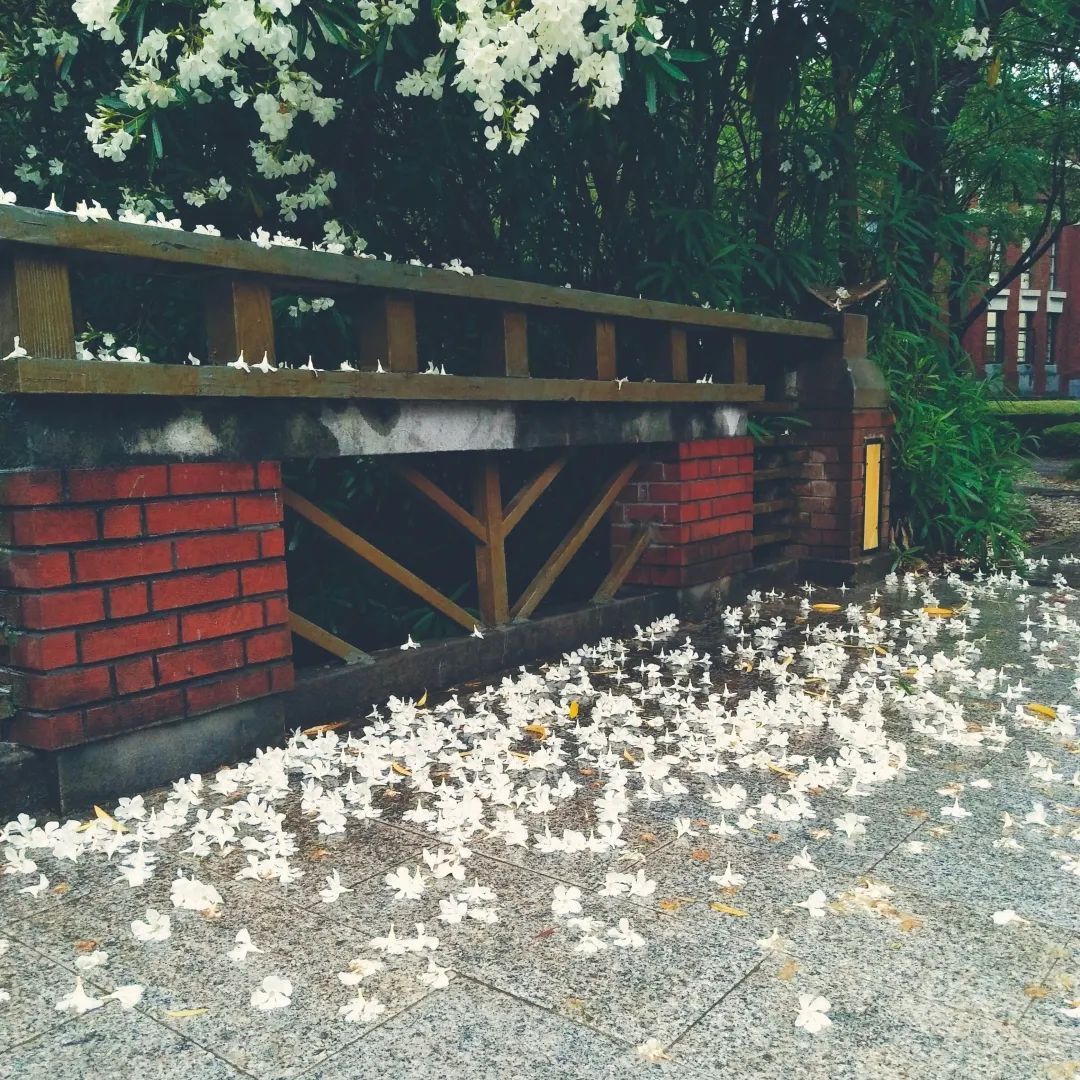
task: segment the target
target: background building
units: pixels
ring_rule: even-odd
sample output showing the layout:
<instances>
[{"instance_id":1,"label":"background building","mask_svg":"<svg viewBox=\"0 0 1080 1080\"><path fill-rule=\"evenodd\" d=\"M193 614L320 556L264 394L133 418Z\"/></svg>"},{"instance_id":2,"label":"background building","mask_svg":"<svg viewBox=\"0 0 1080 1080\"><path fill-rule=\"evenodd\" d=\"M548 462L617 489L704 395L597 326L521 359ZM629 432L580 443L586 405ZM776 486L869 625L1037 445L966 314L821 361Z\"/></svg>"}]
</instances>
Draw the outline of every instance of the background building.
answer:
<instances>
[{"instance_id":1,"label":"background building","mask_svg":"<svg viewBox=\"0 0 1080 1080\"><path fill-rule=\"evenodd\" d=\"M1080 318L1077 307L1080 297L1080 225L1065 226L1058 239L1031 269L1011 282L991 301L989 310L978 318L962 339L980 374L987 378L1002 380L1005 387L1024 396L1080 396ZM1010 246L1002 252L998 246L996 261L1008 267L1014 264L1022 252Z\"/></svg>"}]
</instances>

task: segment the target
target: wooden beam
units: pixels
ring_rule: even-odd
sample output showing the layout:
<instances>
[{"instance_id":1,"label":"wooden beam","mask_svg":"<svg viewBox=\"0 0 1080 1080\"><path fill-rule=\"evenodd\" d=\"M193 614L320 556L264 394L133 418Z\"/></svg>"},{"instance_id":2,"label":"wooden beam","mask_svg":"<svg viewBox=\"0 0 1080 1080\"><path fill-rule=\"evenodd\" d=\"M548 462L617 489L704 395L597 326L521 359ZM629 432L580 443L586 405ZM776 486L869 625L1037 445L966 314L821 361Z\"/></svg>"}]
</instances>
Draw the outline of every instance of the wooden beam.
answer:
<instances>
[{"instance_id":1,"label":"wooden beam","mask_svg":"<svg viewBox=\"0 0 1080 1080\"><path fill-rule=\"evenodd\" d=\"M592 597L592 602L597 604L611 601L627 577L647 549L652 539L652 531L648 525L641 525L633 534L629 545L623 549L605 578Z\"/></svg>"},{"instance_id":2,"label":"wooden beam","mask_svg":"<svg viewBox=\"0 0 1080 1080\"><path fill-rule=\"evenodd\" d=\"M46 251L25 250L16 252L0 251L0 356L6 355L13 347L15 337L19 336L21 346L34 358L52 357L74 359L76 355L75 335L68 267L62 254Z\"/></svg>"},{"instance_id":3,"label":"wooden beam","mask_svg":"<svg viewBox=\"0 0 1080 1080\"><path fill-rule=\"evenodd\" d=\"M383 552L299 494L285 488L283 492L283 500L285 505L325 532L334 539L416 595L466 630L472 630L476 620L465 610Z\"/></svg>"},{"instance_id":4,"label":"wooden beam","mask_svg":"<svg viewBox=\"0 0 1080 1080\"><path fill-rule=\"evenodd\" d=\"M542 601L557 579L638 468L642 459L635 458L618 469L609 479L594 502L582 513L564 538L527 587L511 611L513 618L528 618Z\"/></svg>"},{"instance_id":5,"label":"wooden beam","mask_svg":"<svg viewBox=\"0 0 1080 1080\"><path fill-rule=\"evenodd\" d=\"M486 329L483 342L487 370L494 375L512 377L529 377L528 335L527 316L523 310L503 308L495 312Z\"/></svg>"},{"instance_id":6,"label":"wooden beam","mask_svg":"<svg viewBox=\"0 0 1080 1080\"><path fill-rule=\"evenodd\" d=\"M505 551L505 534L498 458L486 457L479 462L474 480L474 507L477 518L483 523L486 533L484 541L476 547L476 569L480 610L483 623L492 627L509 621L508 592Z\"/></svg>"},{"instance_id":7,"label":"wooden beam","mask_svg":"<svg viewBox=\"0 0 1080 1080\"><path fill-rule=\"evenodd\" d=\"M349 665L361 663L373 663L374 659L370 655L294 612L290 611L288 617L289 627L292 633L337 657Z\"/></svg>"},{"instance_id":8,"label":"wooden beam","mask_svg":"<svg viewBox=\"0 0 1080 1080\"><path fill-rule=\"evenodd\" d=\"M374 372L379 365L387 372L402 373L414 373L418 371L418 357L415 304L410 296L394 293L377 293L368 297L359 310L359 337L360 367Z\"/></svg>"},{"instance_id":9,"label":"wooden beam","mask_svg":"<svg viewBox=\"0 0 1080 1080\"><path fill-rule=\"evenodd\" d=\"M664 336L665 361L668 377L677 382L689 382L689 377L687 342L687 332L681 327L669 326Z\"/></svg>"},{"instance_id":10,"label":"wooden beam","mask_svg":"<svg viewBox=\"0 0 1080 1080\"><path fill-rule=\"evenodd\" d=\"M569 454L564 454L554 460L523 486L506 507L504 522L504 534L508 535L516 526L558 475L569 460Z\"/></svg>"},{"instance_id":11,"label":"wooden beam","mask_svg":"<svg viewBox=\"0 0 1080 1080\"><path fill-rule=\"evenodd\" d=\"M252 365L260 363L265 353L272 363L275 359L274 332L270 289L266 283L257 280L240 278L225 279L215 278L208 282L205 294L205 312L209 363L219 365L231 363L243 352L246 361Z\"/></svg>"},{"instance_id":12,"label":"wooden beam","mask_svg":"<svg viewBox=\"0 0 1080 1080\"><path fill-rule=\"evenodd\" d=\"M610 382L617 378L616 332L614 323L611 319L596 318L588 321L581 340L580 367L580 374L586 378L593 377L602 382Z\"/></svg>"},{"instance_id":13,"label":"wooden beam","mask_svg":"<svg viewBox=\"0 0 1080 1080\"><path fill-rule=\"evenodd\" d=\"M486 540L487 533L482 523L473 515L416 468L401 462L396 462L393 467L400 476L476 538L482 541Z\"/></svg>"},{"instance_id":14,"label":"wooden beam","mask_svg":"<svg viewBox=\"0 0 1080 1080\"><path fill-rule=\"evenodd\" d=\"M510 402L514 401L648 403L748 403L762 400L765 387L651 382L618 384L591 379L505 378L329 371L316 374L298 369L281 369L272 375L249 374L227 367L154 364L105 364L62 359L20 359L0 361L0 390L9 393L39 394L152 395L200 398L269 398L370 399Z\"/></svg>"},{"instance_id":15,"label":"wooden beam","mask_svg":"<svg viewBox=\"0 0 1080 1080\"><path fill-rule=\"evenodd\" d=\"M583 312L610 318L632 318L676 324L835 341L838 330L832 325L739 313L477 275L473 276L377 259L362 259L279 246L263 248L249 242L111 221L81 222L75 217L15 206L0 206L0 241L124 259L130 266L141 260L161 266L193 265L261 275L275 281L283 291L307 290L326 293L328 284L376 288L414 294L435 294L496 302L503 305Z\"/></svg>"}]
</instances>

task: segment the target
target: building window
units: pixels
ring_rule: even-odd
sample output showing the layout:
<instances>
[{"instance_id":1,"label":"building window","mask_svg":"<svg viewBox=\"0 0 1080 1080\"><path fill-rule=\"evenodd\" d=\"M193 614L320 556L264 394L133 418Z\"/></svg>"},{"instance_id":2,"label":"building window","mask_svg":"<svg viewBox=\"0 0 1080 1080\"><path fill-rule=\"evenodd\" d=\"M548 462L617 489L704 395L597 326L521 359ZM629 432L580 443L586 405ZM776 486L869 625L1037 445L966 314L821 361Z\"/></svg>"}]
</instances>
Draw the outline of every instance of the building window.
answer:
<instances>
[{"instance_id":1,"label":"building window","mask_svg":"<svg viewBox=\"0 0 1080 1080\"><path fill-rule=\"evenodd\" d=\"M1020 286L1021 290L1025 290L1030 289L1030 284L1031 276L1029 271L1025 271L1020 274Z\"/></svg>"},{"instance_id":2,"label":"building window","mask_svg":"<svg viewBox=\"0 0 1080 1080\"><path fill-rule=\"evenodd\" d=\"M1002 365L1004 357L1004 339L999 312L990 310L986 314L985 361Z\"/></svg>"},{"instance_id":3,"label":"building window","mask_svg":"<svg viewBox=\"0 0 1080 1080\"><path fill-rule=\"evenodd\" d=\"M1050 246L1048 256L1048 290L1055 290L1057 287L1057 242L1055 239ZM1048 349L1050 347L1048 334Z\"/></svg>"},{"instance_id":4,"label":"building window","mask_svg":"<svg viewBox=\"0 0 1080 1080\"><path fill-rule=\"evenodd\" d=\"M1030 363L1034 354L1034 332L1029 313L1025 312L1019 312L1017 340L1017 365Z\"/></svg>"},{"instance_id":5,"label":"building window","mask_svg":"<svg viewBox=\"0 0 1080 1080\"><path fill-rule=\"evenodd\" d=\"M1046 338L1046 362L1047 366L1056 364L1057 360L1056 351L1056 340L1059 314L1053 313L1048 313L1047 317Z\"/></svg>"}]
</instances>

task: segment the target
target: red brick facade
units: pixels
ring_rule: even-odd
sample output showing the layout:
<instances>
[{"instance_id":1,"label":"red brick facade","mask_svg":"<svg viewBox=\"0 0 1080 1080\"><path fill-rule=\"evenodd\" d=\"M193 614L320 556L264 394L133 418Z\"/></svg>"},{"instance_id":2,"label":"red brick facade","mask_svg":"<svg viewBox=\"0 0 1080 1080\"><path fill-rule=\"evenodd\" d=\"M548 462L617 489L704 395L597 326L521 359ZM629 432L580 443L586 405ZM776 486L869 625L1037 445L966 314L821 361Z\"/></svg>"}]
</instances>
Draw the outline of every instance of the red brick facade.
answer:
<instances>
[{"instance_id":1,"label":"red brick facade","mask_svg":"<svg viewBox=\"0 0 1080 1080\"><path fill-rule=\"evenodd\" d=\"M292 686L291 639L288 631L280 468L273 462L141 466L116 469L0 473L0 683L8 692L0 697L3 738L31 746L54 749L207 711Z\"/></svg>"},{"instance_id":2,"label":"red brick facade","mask_svg":"<svg viewBox=\"0 0 1080 1080\"><path fill-rule=\"evenodd\" d=\"M752 559L753 442L747 436L680 443L660 448L653 462L643 468L620 497L613 510L612 543L616 558L642 522L653 523L652 542L627 580L632 585L688 586L716 580L750 567Z\"/></svg>"}]
</instances>

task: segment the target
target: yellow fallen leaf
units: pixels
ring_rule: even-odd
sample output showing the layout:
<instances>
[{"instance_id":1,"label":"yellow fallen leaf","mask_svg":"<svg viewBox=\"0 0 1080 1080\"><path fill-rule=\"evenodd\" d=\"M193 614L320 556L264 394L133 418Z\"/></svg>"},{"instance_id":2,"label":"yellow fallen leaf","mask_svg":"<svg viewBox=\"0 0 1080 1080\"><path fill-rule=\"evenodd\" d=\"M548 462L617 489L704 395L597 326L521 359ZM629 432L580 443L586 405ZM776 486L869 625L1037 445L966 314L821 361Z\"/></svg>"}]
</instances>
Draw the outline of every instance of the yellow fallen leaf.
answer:
<instances>
[{"instance_id":1,"label":"yellow fallen leaf","mask_svg":"<svg viewBox=\"0 0 1080 1080\"><path fill-rule=\"evenodd\" d=\"M746 673L752 673L754 669L753 661L745 661L735 666L740 670Z\"/></svg>"},{"instance_id":2,"label":"yellow fallen leaf","mask_svg":"<svg viewBox=\"0 0 1080 1080\"><path fill-rule=\"evenodd\" d=\"M525 726L523 730L527 733L533 735L542 740L547 738L549 734L548 729L543 725L539 723L532 723Z\"/></svg>"},{"instance_id":3,"label":"yellow fallen leaf","mask_svg":"<svg viewBox=\"0 0 1080 1080\"><path fill-rule=\"evenodd\" d=\"M877 645L874 650L877 654L883 656L887 656L888 654L887 650L881 645Z\"/></svg>"},{"instance_id":4,"label":"yellow fallen leaf","mask_svg":"<svg viewBox=\"0 0 1080 1080\"><path fill-rule=\"evenodd\" d=\"M518 751L510 751L511 756L518 758L518 759L527 761L529 759L530 755L526 753Z\"/></svg>"},{"instance_id":5,"label":"yellow fallen leaf","mask_svg":"<svg viewBox=\"0 0 1080 1080\"><path fill-rule=\"evenodd\" d=\"M1044 985L1034 984L1025 987L1023 993L1030 998L1038 1000L1048 996L1048 990Z\"/></svg>"},{"instance_id":6,"label":"yellow fallen leaf","mask_svg":"<svg viewBox=\"0 0 1080 1080\"><path fill-rule=\"evenodd\" d=\"M789 959L780 969L777 973L777 978L783 981L790 981L794 976L798 969L797 963L793 960Z\"/></svg>"},{"instance_id":7,"label":"yellow fallen leaf","mask_svg":"<svg viewBox=\"0 0 1080 1080\"><path fill-rule=\"evenodd\" d=\"M427 704L428 698L428 692L426 689L418 700L417 699L416 706L418 708L423 708Z\"/></svg>"},{"instance_id":8,"label":"yellow fallen leaf","mask_svg":"<svg viewBox=\"0 0 1080 1080\"><path fill-rule=\"evenodd\" d=\"M209 1010L204 1007L191 1008L171 1010L167 1010L165 1013L166 1018L178 1019L182 1019L200 1016L207 1014Z\"/></svg>"},{"instance_id":9,"label":"yellow fallen leaf","mask_svg":"<svg viewBox=\"0 0 1080 1080\"><path fill-rule=\"evenodd\" d=\"M1024 709L1030 713L1050 720L1056 720L1058 715L1055 709L1047 705L1036 703L1028 703L1024 705Z\"/></svg>"},{"instance_id":10,"label":"yellow fallen leaf","mask_svg":"<svg viewBox=\"0 0 1080 1080\"><path fill-rule=\"evenodd\" d=\"M101 807L94 805L93 811L97 819L105 824L111 829L119 833L127 832L126 828Z\"/></svg>"},{"instance_id":11,"label":"yellow fallen leaf","mask_svg":"<svg viewBox=\"0 0 1080 1080\"><path fill-rule=\"evenodd\" d=\"M770 771L783 777L789 780L793 780L797 778L795 773L772 762L768 762L767 766Z\"/></svg>"},{"instance_id":12,"label":"yellow fallen leaf","mask_svg":"<svg viewBox=\"0 0 1080 1080\"><path fill-rule=\"evenodd\" d=\"M58 896L63 896L71 890L71 885L66 882L60 882L50 889L51 893Z\"/></svg>"},{"instance_id":13,"label":"yellow fallen leaf","mask_svg":"<svg viewBox=\"0 0 1080 1080\"><path fill-rule=\"evenodd\" d=\"M571 720L576 719L579 714L579 702L576 699L569 704L568 715Z\"/></svg>"},{"instance_id":14,"label":"yellow fallen leaf","mask_svg":"<svg viewBox=\"0 0 1080 1080\"><path fill-rule=\"evenodd\" d=\"M909 932L914 930L921 929L924 925L922 919L912 915L902 915L899 920L899 926L902 932Z\"/></svg>"},{"instance_id":15,"label":"yellow fallen leaf","mask_svg":"<svg viewBox=\"0 0 1080 1080\"><path fill-rule=\"evenodd\" d=\"M739 918L746 917L749 912L724 903L714 901L709 904L710 909L715 912L726 915Z\"/></svg>"},{"instance_id":16,"label":"yellow fallen leaf","mask_svg":"<svg viewBox=\"0 0 1080 1080\"><path fill-rule=\"evenodd\" d=\"M929 616L939 618L950 618L956 614L955 610L947 607L931 606L927 606L923 608L923 612Z\"/></svg>"},{"instance_id":17,"label":"yellow fallen leaf","mask_svg":"<svg viewBox=\"0 0 1080 1080\"><path fill-rule=\"evenodd\" d=\"M633 757L628 749L624 749L622 753L622 757L627 761L633 764L638 764L638 760Z\"/></svg>"},{"instance_id":18,"label":"yellow fallen leaf","mask_svg":"<svg viewBox=\"0 0 1080 1080\"><path fill-rule=\"evenodd\" d=\"M811 610L822 613L834 613L841 610L841 605L834 603L816 603L811 606Z\"/></svg>"},{"instance_id":19,"label":"yellow fallen leaf","mask_svg":"<svg viewBox=\"0 0 1080 1080\"><path fill-rule=\"evenodd\" d=\"M412 775L412 771L402 763L394 762L391 767L393 772L398 775L407 777Z\"/></svg>"},{"instance_id":20,"label":"yellow fallen leaf","mask_svg":"<svg viewBox=\"0 0 1080 1080\"><path fill-rule=\"evenodd\" d=\"M302 735L308 737L316 736L345 727L349 723L348 719L336 722L326 723L307 728L301 731Z\"/></svg>"},{"instance_id":21,"label":"yellow fallen leaf","mask_svg":"<svg viewBox=\"0 0 1080 1080\"><path fill-rule=\"evenodd\" d=\"M682 906L681 902L675 899L661 899L658 904L661 910L673 913L678 911Z\"/></svg>"}]
</instances>

